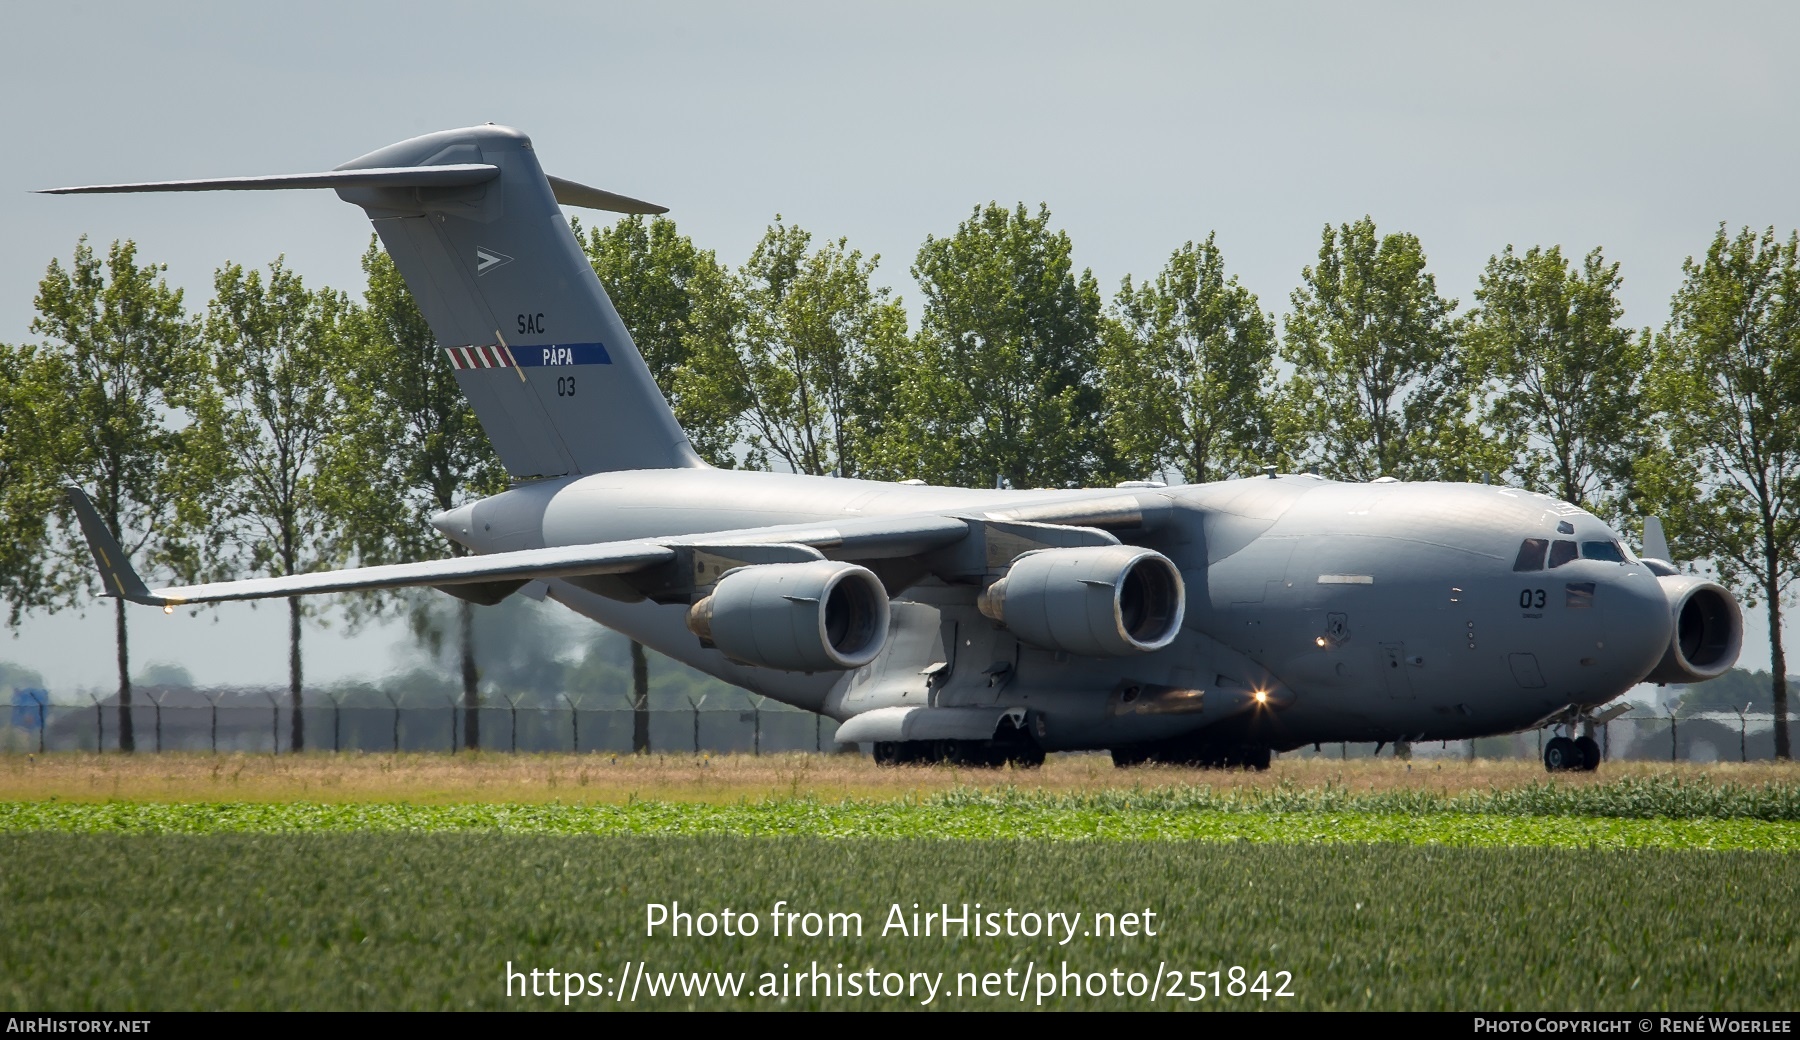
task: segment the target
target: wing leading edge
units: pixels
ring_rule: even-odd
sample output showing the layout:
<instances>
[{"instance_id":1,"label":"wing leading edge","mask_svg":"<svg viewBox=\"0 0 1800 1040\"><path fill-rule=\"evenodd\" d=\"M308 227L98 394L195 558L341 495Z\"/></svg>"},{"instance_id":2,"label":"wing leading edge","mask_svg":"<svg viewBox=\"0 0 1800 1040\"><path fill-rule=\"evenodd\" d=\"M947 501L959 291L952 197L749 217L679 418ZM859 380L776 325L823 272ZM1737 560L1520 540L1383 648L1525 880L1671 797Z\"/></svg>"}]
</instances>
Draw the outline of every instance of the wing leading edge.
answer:
<instances>
[{"instance_id":1,"label":"wing leading edge","mask_svg":"<svg viewBox=\"0 0 1800 1040\"><path fill-rule=\"evenodd\" d=\"M70 486L64 492L76 512L109 596L164 607L192 604L411 587L481 586L541 579L630 574L676 563L682 549L700 546L790 546L809 555L877 559L909 556L950 545L969 536L968 521L937 515L861 519L838 524L798 524L650 540L631 540L522 550L467 557L156 589L147 588L81 488Z\"/></svg>"}]
</instances>

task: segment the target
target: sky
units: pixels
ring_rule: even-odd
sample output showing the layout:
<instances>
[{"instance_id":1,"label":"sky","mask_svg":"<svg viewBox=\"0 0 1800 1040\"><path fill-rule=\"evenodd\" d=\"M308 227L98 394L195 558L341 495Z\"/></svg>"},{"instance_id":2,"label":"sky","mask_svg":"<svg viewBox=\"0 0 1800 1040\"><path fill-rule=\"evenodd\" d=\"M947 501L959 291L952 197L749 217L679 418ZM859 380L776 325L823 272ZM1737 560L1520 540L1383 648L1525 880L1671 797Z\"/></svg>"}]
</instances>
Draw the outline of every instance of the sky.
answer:
<instances>
[{"instance_id":1,"label":"sky","mask_svg":"<svg viewBox=\"0 0 1800 1040\"><path fill-rule=\"evenodd\" d=\"M1800 72L1790 53L1800 22L1795 5L1316 3L484 3L130 4L75 1L0 7L0 85L13 143L0 167L0 341L28 340L34 290L51 258L68 258L83 233L98 245L129 238L203 309L214 270L228 261L261 266L279 256L311 282L355 291L371 229L358 211L325 192L58 197L30 193L56 185L321 170L417 133L493 120L529 132L548 172L668 206L683 232L736 266L775 216L883 259L877 279L911 302L910 262L926 235L947 235L979 204L1045 204L1109 296L1124 276L1151 277L1180 244L1214 233L1231 271L1279 315L1326 227L1360 218L1420 236L1440 293L1468 305L1483 265L1505 246L1559 245L1572 256L1598 246L1621 265L1627 324L1661 327L1685 258L1703 252L1718 226L1800 227L1800 136L1791 132ZM286 680L285 611L228 605L197 617L134 615L137 661L181 663L202 683L274 683ZM29 621L0 656L40 670L54 690L112 682L111 619L109 605ZM321 680L368 675L414 661L402 627L310 631L308 675ZM1751 614L1743 665L1768 667L1762 615ZM540 623L580 636L579 622L545 607Z\"/></svg>"}]
</instances>

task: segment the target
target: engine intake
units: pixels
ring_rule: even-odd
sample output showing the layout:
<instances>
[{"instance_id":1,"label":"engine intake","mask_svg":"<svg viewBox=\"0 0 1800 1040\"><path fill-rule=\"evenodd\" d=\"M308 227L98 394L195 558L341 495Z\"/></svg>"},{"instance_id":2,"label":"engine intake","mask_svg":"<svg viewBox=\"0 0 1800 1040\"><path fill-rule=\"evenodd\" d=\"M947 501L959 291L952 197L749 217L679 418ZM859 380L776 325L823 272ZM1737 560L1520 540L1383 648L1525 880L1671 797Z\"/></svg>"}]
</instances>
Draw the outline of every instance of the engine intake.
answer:
<instances>
[{"instance_id":1,"label":"engine intake","mask_svg":"<svg viewBox=\"0 0 1800 1040\"><path fill-rule=\"evenodd\" d=\"M1152 550L1127 544L1039 550L1016 557L1007 574L987 587L977 601L980 611L1034 646L1086 656L1109 657L1152 652L1167 646L1179 632L1185 606L1183 582L1179 570L1169 559Z\"/></svg>"},{"instance_id":2,"label":"engine intake","mask_svg":"<svg viewBox=\"0 0 1800 1040\"><path fill-rule=\"evenodd\" d=\"M1674 625L1670 643L1661 660L1644 681L1656 683L1687 683L1716 678L1735 664L1743 642L1743 623L1740 608L1731 593L1717 583L1691 575L1673 575L1658 578L1669 602Z\"/></svg>"},{"instance_id":3,"label":"engine intake","mask_svg":"<svg viewBox=\"0 0 1800 1040\"><path fill-rule=\"evenodd\" d=\"M811 672L854 669L870 663L883 648L889 625L889 598L880 580L869 569L849 563L821 560L803 563L753 565L726 572L710 594L690 607L686 623L691 631L735 660L778 670Z\"/></svg>"}]
</instances>

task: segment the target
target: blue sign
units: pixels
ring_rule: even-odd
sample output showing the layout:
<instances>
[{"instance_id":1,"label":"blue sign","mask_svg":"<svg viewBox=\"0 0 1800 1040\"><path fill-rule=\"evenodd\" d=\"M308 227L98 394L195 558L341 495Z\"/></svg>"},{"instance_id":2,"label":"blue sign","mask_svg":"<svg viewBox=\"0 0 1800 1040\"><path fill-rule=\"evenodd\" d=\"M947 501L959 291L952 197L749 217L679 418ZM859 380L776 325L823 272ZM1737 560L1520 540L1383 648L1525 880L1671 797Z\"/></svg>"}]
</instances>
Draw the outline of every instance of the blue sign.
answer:
<instances>
[{"instance_id":1,"label":"blue sign","mask_svg":"<svg viewBox=\"0 0 1800 1040\"><path fill-rule=\"evenodd\" d=\"M41 730L45 723L45 709L48 703L48 692L40 688L15 688L13 694L11 724L14 728L32 730Z\"/></svg>"}]
</instances>

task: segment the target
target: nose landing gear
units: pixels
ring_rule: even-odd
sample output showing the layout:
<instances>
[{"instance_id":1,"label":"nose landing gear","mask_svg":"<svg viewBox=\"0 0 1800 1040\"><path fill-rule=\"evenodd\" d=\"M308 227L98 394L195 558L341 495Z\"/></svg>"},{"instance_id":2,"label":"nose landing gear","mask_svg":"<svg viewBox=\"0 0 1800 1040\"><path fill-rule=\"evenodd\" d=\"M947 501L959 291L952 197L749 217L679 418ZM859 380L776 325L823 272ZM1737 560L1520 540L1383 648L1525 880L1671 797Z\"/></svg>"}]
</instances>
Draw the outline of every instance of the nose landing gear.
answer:
<instances>
[{"instance_id":1,"label":"nose landing gear","mask_svg":"<svg viewBox=\"0 0 1800 1040\"><path fill-rule=\"evenodd\" d=\"M1548 772L1580 771L1592 772L1597 770L1602 760L1602 750L1593 735L1595 729L1629 710L1628 705L1616 705L1597 715L1572 705L1542 721L1539 726L1552 726L1563 731L1563 735L1554 736L1544 744L1544 764ZM1579 727L1580 736L1572 736Z\"/></svg>"},{"instance_id":2,"label":"nose landing gear","mask_svg":"<svg viewBox=\"0 0 1800 1040\"><path fill-rule=\"evenodd\" d=\"M1591 772L1597 770L1601 760L1601 750L1594 738L1586 734L1573 739L1562 736L1555 737L1546 743L1544 750L1544 761L1548 772L1573 771Z\"/></svg>"}]
</instances>

